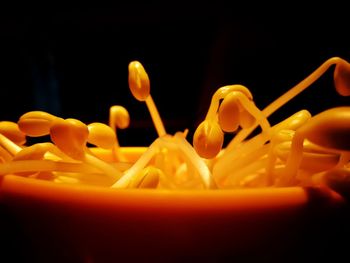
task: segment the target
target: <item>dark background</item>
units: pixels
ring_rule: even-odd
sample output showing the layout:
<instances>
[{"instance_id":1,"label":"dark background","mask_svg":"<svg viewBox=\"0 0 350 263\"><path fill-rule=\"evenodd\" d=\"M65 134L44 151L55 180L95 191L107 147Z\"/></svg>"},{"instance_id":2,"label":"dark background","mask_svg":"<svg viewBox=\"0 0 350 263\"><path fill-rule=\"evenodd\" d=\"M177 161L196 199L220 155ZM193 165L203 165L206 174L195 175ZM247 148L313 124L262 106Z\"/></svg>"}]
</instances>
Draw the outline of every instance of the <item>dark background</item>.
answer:
<instances>
[{"instance_id":1,"label":"dark background","mask_svg":"<svg viewBox=\"0 0 350 263\"><path fill-rule=\"evenodd\" d=\"M125 106L129 110L131 119L130 128L119 132L121 145L142 145L151 143L157 136L145 104L135 100L128 89L127 76L128 62L138 59L144 66L151 80L151 93L169 134L189 127L189 140L196 127L205 116L212 95L219 86L231 84L243 84L252 91L257 106L262 109L280 95L298 83L330 57L339 56L350 61L350 47L348 19L340 5L333 9L327 5L321 13L318 9L307 11L302 7L296 11L286 4L282 9L240 9L232 2L229 7L218 4L202 4L197 6L175 5L170 3L142 5L127 4L112 8L94 8L55 10L2 11L0 21L0 70L0 86L2 98L0 105L0 119L16 121L23 113L33 110L43 110L65 118L72 117L87 123L95 121L107 122L109 107L117 104ZM338 96L334 89L332 79L333 67L319 80L269 119L272 124L303 108L309 109L313 115L334 105L349 104L349 99Z\"/></svg>"}]
</instances>

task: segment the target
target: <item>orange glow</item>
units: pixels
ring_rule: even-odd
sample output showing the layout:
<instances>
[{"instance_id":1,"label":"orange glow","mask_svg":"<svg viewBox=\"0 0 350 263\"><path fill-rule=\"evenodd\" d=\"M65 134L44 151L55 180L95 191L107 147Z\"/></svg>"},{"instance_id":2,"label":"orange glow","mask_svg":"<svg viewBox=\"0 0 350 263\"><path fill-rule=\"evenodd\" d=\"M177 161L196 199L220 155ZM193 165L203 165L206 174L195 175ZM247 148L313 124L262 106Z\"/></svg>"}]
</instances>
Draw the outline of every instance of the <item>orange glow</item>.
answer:
<instances>
[{"instance_id":1,"label":"orange glow","mask_svg":"<svg viewBox=\"0 0 350 263\"><path fill-rule=\"evenodd\" d=\"M349 67L347 62L337 56L327 60L309 76L262 110L256 107L251 93L247 87L238 84L221 87L214 93L206 117L194 133L193 146L185 139L188 130L171 135L167 133L150 93L150 80L141 62L133 61L129 64L129 88L134 97L140 101L145 101L159 136L138 159L129 160L123 154L116 133L116 128L126 128L129 124L129 112L123 107L117 104L110 107L109 125L97 122L86 124L73 118L64 119L42 111L31 111L20 116L18 123L8 122L0 122L0 138L2 158L3 162L0 166L0 175L13 174L59 182L102 184L113 188L148 187L170 189L197 189L269 187L292 186L318 186L327 182L323 178L330 169L346 169L349 161L349 146L347 140L350 129L349 125L350 107L342 107L326 110L312 117L305 108L271 127L268 116L312 84L331 66L335 64L334 81L336 90L343 96L348 95L349 85ZM52 142L30 145L25 144L26 136L36 137L49 135ZM88 143L93 145L98 149L105 149L111 152L111 160L96 155ZM238 132L228 146L223 149L224 133ZM262 132L248 140L244 138L259 125ZM314 165L304 165L308 162ZM144 182L153 182L148 185Z\"/></svg>"},{"instance_id":2,"label":"orange glow","mask_svg":"<svg viewBox=\"0 0 350 263\"><path fill-rule=\"evenodd\" d=\"M186 138L188 130L171 135L167 133L151 95L149 78L141 63L134 61L129 64L129 84L131 92L137 100L146 102L158 136L149 146L131 147L121 147L116 134L116 128L126 128L129 124L129 112L121 105L113 105L110 109L109 125L96 122L87 124L72 118L64 119L45 112L36 111L28 112L19 117L18 123L0 121L0 203L8 207L28 234L33 237L34 247L45 247L47 255L52 254L63 244L68 250L68 259L102 262L109 260L139 260L144 257L162 261L168 255L192 255L196 258L214 258L219 254L233 258L236 253L283 253L289 250L282 246L295 246L295 234L288 228L298 229L308 217L314 219L308 208L329 216L344 200L342 194L348 190L350 146L350 107L329 108L313 117L306 108L271 126L267 117L313 83L332 65L337 66L334 74L336 89L341 95L349 95L349 67L347 62L340 58L334 57L326 61L308 77L261 111L255 104L249 89L241 85L230 85L222 87L214 94L206 116L195 132L192 145ZM29 145L25 141L26 137L37 137L49 134L51 141ZM232 141L224 148L223 143L224 133L238 132ZM245 139L259 125L262 132L249 139ZM55 240L51 247L46 244L47 240ZM288 241L282 244L281 235Z\"/></svg>"}]
</instances>

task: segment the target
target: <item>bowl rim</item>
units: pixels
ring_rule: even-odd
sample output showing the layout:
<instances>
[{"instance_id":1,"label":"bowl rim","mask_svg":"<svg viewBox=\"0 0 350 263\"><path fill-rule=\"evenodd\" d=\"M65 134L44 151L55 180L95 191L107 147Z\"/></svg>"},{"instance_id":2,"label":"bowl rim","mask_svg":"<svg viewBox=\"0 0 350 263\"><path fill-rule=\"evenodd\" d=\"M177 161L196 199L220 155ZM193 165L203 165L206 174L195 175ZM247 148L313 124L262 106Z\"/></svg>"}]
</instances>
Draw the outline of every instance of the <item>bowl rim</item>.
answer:
<instances>
[{"instance_id":1,"label":"bowl rim","mask_svg":"<svg viewBox=\"0 0 350 263\"><path fill-rule=\"evenodd\" d=\"M78 204L82 206L92 206L123 207L128 206L131 210L133 207L173 209L203 209L211 211L223 209L237 210L270 209L285 207L306 207L315 200L320 200L337 203L342 202L341 196L329 189L323 187L313 188L310 196L309 188L297 186L290 187L268 188L230 189L217 189L213 190L201 189L192 190L172 189L116 189L99 186L66 184L62 183L59 184L48 181L29 178L13 175L5 175L0 183L0 202L5 203L20 199L25 200L45 200L45 202L68 204Z\"/></svg>"},{"instance_id":2,"label":"bowl rim","mask_svg":"<svg viewBox=\"0 0 350 263\"><path fill-rule=\"evenodd\" d=\"M236 209L267 208L293 206L304 206L310 203L314 199L320 199L320 197L337 202L342 202L342 197L327 187L305 187L299 186L281 187L245 188L223 189L115 189L102 186L62 183L58 183L10 174L0 177L0 202L5 202L9 199L18 197L33 198L38 200L42 199L53 202L75 202L87 204L104 204L109 206L124 205L123 202L131 206L162 207L185 208L183 207L213 209L221 209L225 208ZM134 160L138 158L138 155L145 151L148 147L132 146L130 147L121 147L122 152L131 155ZM111 157L110 151L99 148L92 148L96 153L101 154L107 159Z\"/></svg>"}]
</instances>

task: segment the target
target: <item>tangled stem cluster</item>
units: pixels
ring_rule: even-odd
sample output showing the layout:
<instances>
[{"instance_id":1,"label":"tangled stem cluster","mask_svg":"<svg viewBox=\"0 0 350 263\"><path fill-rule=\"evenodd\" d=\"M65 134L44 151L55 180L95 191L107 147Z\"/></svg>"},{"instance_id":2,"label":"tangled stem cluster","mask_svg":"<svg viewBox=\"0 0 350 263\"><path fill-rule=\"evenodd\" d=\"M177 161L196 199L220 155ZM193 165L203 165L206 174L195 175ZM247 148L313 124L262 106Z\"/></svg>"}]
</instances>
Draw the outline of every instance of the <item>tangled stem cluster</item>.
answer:
<instances>
[{"instance_id":1,"label":"tangled stem cluster","mask_svg":"<svg viewBox=\"0 0 350 263\"><path fill-rule=\"evenodd\" d=\"M264 109L260 110L254 103L253 96L247 87L238 84L221 87L214 93L206 116L194 133L192 145L186 138L188 130L171 135L167 133L150 93L150 83L148 75L140 62L134 61L129 64L129 88L135 98L146 103L158 135L152 144L144 148L136 158L131 158L126 147L120 147L117 137L117 129L127 128L129 124L129 112L123 107L117 104L110 107L109 125L97 122L86 124L74 118L64 119L42 111L33 111L23 114L17 122L4 121L0 122L0 176L11 174L61 183L88 184L117 188L213 189L227 189L246 187L279 187L316 185L325 183L334 189L349 189L350 125L350 107L345 106L328 109L314 116L306 109L302 109L273 126L268 121L269 116L312 84L334 65L334 84L338 93L343 96L350 96L350 64L342 58L332 56L307 77ZM28 145L26 137L50 136L50 141ZM223 149L224 133L235 133L234 138ZM250 139L246 139L258 126L262 131Z\"/></svg>"}]
</instances>

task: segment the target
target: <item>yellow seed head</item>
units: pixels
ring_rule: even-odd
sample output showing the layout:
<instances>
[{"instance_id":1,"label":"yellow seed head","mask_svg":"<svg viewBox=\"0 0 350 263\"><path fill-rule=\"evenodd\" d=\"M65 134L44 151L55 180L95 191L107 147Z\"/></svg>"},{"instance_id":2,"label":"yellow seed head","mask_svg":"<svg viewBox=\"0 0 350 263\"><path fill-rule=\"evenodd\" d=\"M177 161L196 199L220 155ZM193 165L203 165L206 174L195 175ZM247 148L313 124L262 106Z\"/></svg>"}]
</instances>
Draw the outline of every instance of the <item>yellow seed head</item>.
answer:
<instances>
[{"instance_id":1,"label":"yellow seed head","mask_svg":"<svg viewBox=\"0 0 350 263\"><path fill-rule=\"evenodd\" d=\"M233 93L229 93L225 98L219 107L218 118L219 123L223 131L228 132L233 132L237 130L239 125L239 113L240 109L239 102L233 95Z\"/></svg>"},{"instance_id":2,"label":"yellow seed head","mask_svg":"<svg viewBox=\"0 0 350 263\"><path fill-rule=\"evenodd\" d=\"M145 70L141 63L137 61L132 61L129 65L128 70L129 68L129 74L128 78L129 86L131 92L136 99L140 101L145 101L148 96L149 96L150 92L150 83L148 75Z\"/></svg>"},{"instance_id":3,"label":"yellow seed head","mask_svg":"<svg viewBox=\"0 0 350 263\"><path fill-rule=\"evenodd\" d=\"M224 139L224 136L219 124L213 121L205 120L198 126L194 134L193 143L194 148L199 155L204 158L210 159L215 157L220 151L222 147Z\"/></svg>"},{"instance_id":4,"label":"yellow seed head","mask_svg":"<svg viewBox=\"0 0 350 263\"><path fill-rule=\"evenodd\" d=\"M0 133L2 134L12 141L18 145L23 145L26 141L26 136L19 128L17 123L9 121L0 121Z\"/></svg>"},{"instance_id":5,"label":"yellow seed head","mask_svg":"<svg viewBox=\"0 0 350 263\"><path fill-rule=\"evenodd\" d=\"M84 158L85 154L84 152L89 132L87 126L79 120L73 119L65 119L67 120L60 119L56 119L53 123L50 129L50 135L51 139L59 149L72 158L80 160Z\"/></svg>"},{"instance_id":6,"label":"yellow seed head","mask_svg":"<svg viewBox=\"0 0 350 263\"><path fill-rule=\"evenodd\" d=\"M106 149L111 149L115 146L116 142L116 135L112 128L109 126L105 124L97 122L95 122L88 125L89 134L88 137L88 142L99 147Z\"/></svg>"},{"instance_id":7,"label":"yellow seed head","mask_svg":"<svg viewBox=\"0 0 350 263\"><path fill-rule=\"evenodd\" d=\"M24 114L19 118L18 125L19 129L24 133L29 136L33 137L44 136L49 134L50 128L53 121L58 118L58 117L43 111L31 111Z\"/></svg>"}]
</instances>

